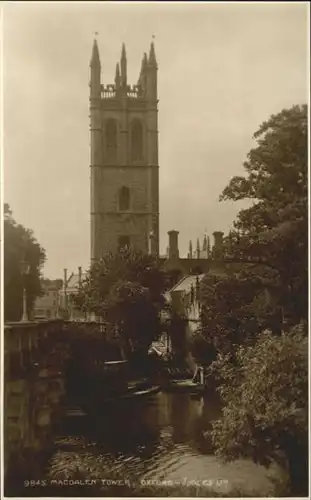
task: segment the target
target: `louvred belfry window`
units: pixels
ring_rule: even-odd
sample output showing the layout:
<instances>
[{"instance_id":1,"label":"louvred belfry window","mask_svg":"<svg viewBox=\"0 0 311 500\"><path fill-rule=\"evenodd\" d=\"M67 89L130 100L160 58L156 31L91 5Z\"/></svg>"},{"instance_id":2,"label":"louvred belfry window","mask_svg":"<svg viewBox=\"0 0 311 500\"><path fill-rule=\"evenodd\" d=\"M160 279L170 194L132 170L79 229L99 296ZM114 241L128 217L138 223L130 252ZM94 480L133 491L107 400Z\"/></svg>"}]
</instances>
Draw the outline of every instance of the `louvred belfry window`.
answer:
<instances>
[{"instance_id":1,"label":"louvred belfry window","mask_svg":"<svg viewBox=\"0 0 311 500\"><path fill-rule=\"evenodd\" d=\"M124 211L129 210L130 206L130 191L128 187L124 186L120 189L119 194L119 209L120 211Z\"/></svg>"},{"instance_id":2,"label":"louvred belfry window","mask_svg":"<svg viewBox=\"0 0 311 500\"><path fill-rule=\"evenodd\" d=\"M141 121L137 119L136 119L132 122L131 129L131 160L134 161L139 161L143 159L143 127Z\"/></svg>"},{"instance_id":3,"label":"louvred belfry window","mask_svg":"<svg viewBox=\"0 0 311 500\"><path fill-rule=\"evenodd\" d=\"M112 119L109 119L106 123L106 149L107 161L110 162L114 162L117 160L118 142L117 125L116 120Z\"/></svg>"}]
</instances>

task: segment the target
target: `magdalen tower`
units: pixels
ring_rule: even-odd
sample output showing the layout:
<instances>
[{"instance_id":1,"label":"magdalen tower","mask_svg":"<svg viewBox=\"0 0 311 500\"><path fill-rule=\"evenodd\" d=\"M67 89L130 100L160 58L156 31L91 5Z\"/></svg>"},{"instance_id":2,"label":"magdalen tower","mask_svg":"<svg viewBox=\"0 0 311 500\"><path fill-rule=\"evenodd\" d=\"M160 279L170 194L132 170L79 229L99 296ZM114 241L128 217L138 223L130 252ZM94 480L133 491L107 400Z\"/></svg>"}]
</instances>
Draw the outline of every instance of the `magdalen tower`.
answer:
<instances>
[{"instance_id":1,"label":"magdalen tower","mask_svg":"<svg viewBox=\"0 0 311 500\"><path fill-rule=\"evenodd\" d=\"M90 80L91 188L91 257L94 262L110 252L114 253L124 246L158 255L159 251L159 176L158 153L158 115L157 80L157 64L153 41L150 47L149 56L145 53L142 60L140 74L136 85L129 85L127 79L127 58L125 45L122 46L120 62L116 64L114 84L102 84L101 65L97 41L95 40L93 46L90 67Z\"/></svg>"}]
</instances>

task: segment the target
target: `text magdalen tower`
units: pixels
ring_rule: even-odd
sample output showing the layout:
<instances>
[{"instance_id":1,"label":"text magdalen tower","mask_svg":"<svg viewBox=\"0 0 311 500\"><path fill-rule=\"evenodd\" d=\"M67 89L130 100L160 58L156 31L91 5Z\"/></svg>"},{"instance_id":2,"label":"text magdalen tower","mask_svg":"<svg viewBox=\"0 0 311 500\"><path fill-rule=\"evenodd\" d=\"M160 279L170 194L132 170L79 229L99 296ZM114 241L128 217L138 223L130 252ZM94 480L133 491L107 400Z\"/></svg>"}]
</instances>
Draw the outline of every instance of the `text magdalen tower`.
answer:
<instances>
[{"instance_id":1,"label":"text magdalen tower","mask_svg":"<svg viewBox=\"0 0 311 500\"><path fill-rule=\"evenodd\" d=\"M139 78L136 85L127 85L127 59L125 45L122 46L121 59L116 68L114 84L105 85L101 84L101 66L98 46L95 39L93 46L90 68L90 116L91 152L91 259L97 260L110 252L114 253L124 246L158 255L159 249L159 178L158 155L158 134L157 65L154 44L151 43L149 58L145 52L142 62Z\"/></svg>"}]
</instances>

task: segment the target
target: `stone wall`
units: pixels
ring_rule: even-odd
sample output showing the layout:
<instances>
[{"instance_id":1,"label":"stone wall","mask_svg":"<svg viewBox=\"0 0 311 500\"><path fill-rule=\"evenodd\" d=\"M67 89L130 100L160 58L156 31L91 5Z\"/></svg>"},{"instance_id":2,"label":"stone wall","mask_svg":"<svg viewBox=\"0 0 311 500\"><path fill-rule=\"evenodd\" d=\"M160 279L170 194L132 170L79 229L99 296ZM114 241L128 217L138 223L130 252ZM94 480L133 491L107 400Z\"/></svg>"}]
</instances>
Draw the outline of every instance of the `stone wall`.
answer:
<instances>
[{"instance_id":1,"label":"stone wall","mask_svg":"<svg viewBox=\"0 0 311 500\"><path fill-rule=\"evenodd\" d=\"M57 349L62 329L62 322L58 320L51 321L18 323L5 325L4 333L4 468L6 473L12 459L18 457L27 450L37 452L47 447L53 427L61 418L63 409L62 400L64 393L64 377L63 368L66 354L64 349Z\"/></svg>"}]
</instances>

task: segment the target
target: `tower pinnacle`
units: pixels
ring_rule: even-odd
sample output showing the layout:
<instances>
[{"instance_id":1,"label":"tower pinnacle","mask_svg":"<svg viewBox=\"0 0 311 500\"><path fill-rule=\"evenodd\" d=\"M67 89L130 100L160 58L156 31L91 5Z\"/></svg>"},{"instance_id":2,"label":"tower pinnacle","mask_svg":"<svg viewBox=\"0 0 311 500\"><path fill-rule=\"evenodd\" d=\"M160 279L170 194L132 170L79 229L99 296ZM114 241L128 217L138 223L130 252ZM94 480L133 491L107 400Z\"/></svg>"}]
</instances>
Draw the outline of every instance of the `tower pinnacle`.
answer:
<instances>
[{"instance_id":1,"label":"tower pinnacle","mask_svg":"<svg viewBox=\"0 0 311 500\"><path fill-rule=\"evenodd\" d=\"M93 43L92 54L90 64L91 67L100 67L100 59L98 46L96 38L95 38Z\"/></svg>"},{"instance_id":2,"label":"tower pinnacle","mask_svg":"<svg viewBox=\"0 0 311 500\"><path fill-rule=\"evenodd\" d=\"M147 54L145 51L144 54L142 64L142 69L145 71L148 65L148 59Z\"/></svg>"},{"instance_id":3,"label":"tower pinnacle","mask_svg":"<svg viewBox=\"0 0 311 500\"><path fill-rule=\"evenodd\" d=\"M121 60L124 59L126 59L126 52L125 43L122 43L121 56Z\"/></svg>"},{"instance_id":4,"label":"tower pinnacle","mask_svg":"<svg viewBox=\"0 0 311 500\"><path fill-rule=\"evenodd\" d=\"M190 240L189 243L189 258L192 258L193 251L192 244L192 240Z\"/></svg>"},{"instance_id":5,"label":"tower pinnacle","mask_svg":"<svg viewBox=\"0 0 311 500\"><path fill-rule=\"evenodd\" d=\"M202 248L202 251L206 252L207 250L207 235L205 234L204 236Z\"/></svg>"},{"instance_id":6,"label":"tower pinnacle","mask_svg":"<svg viewBox=\"0 0 311 500\"><path fill-rule=\"evenodd\" d=\"M90 64L90 98L99 99L101 94L101 65L100 60L99 51L96 38L95 38L93 43L91 59Z\"/></svg>"},{"instance_id":7,"label":"tower pinnacle","mask_svg":"<svg viewBox=\"0 0 311 500\"><path fill-rule=\"evenodd\" d=\"M121 55L121 82L122 86L126 86L127 84L127 61L125 45L123 42L122 46Z\"/></svg>"},{"instance_id":8,"label":"tower pinnacle","mask_svg":"<svg viewBox=\"0 0 311 500\"><path fill-rule=\"evenodd\" d=\"M119 88L120 86L120 72L119 63L116 64L115 82L116 88Z\"/></svg>"},{"instance_id":9,"label":"tower pinnacle","mask_svg":"<svg viewBox=\"0 0 311 500\"><path fill-rule=\"evenodd\" d=\"M200 242L198 237L197 239L196 252L198 260L200 257Z\"/></svg>"},{"instance_id":10,"label":"tower pinnacle","mask_svg":"<svg viewBox=\"0 0 311 500\"><path fill-rule=\"evenodd\" d=\"M157 64L155 52L154 42L152 41L150 46L149 59L149 64L153 66L157 67Z\"/></svg>"},{"instance_id":11,"label":"tower pinnacle","mask_svg":"<svg viewBox=\"0 0 311 500\"><path fill-rule=\"evenodd\" d=\"M144 87L145 85L146 70L147 62L147 57L146 53L144 53L141 64L141 67L139 76L138 83L143 85Z\"/></svg>"}]
</instances>

